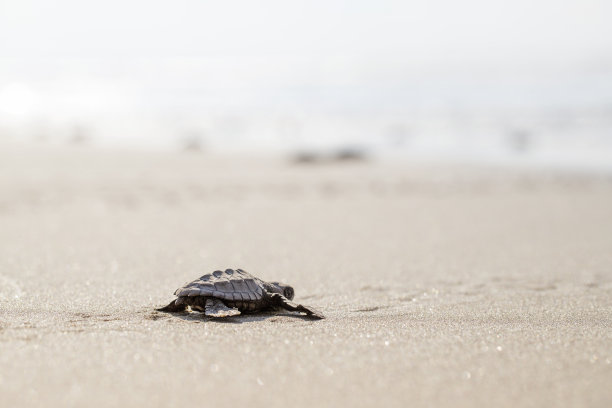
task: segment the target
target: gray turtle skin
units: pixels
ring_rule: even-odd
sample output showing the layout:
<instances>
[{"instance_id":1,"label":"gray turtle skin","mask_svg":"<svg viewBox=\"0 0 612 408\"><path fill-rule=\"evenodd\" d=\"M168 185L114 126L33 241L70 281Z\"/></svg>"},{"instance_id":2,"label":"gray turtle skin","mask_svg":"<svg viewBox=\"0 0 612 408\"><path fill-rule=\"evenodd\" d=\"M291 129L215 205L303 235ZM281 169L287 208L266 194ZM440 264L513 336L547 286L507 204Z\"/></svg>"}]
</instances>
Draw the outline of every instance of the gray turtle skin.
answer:
<instances>
[{"instance_id":1,"label":"gray turtle skin","mask_svg":"<svg viewBox=\"0 0 612 408\"><path fill-rule=\"evenodd\" d=\"M294 291L292 287L278 282L266 282L240 269L227 269L223 271L218 270L192 281L177 289L173 294L179 297L166 306L157 310L167 312L184 312L189 307L193 310L204 312L207 316L216 317L227 317L247 313L276 309L302 312L312 319L323 319L324 317L321 313L310 307L293 303Z\"/></svg>"}]
</instances>

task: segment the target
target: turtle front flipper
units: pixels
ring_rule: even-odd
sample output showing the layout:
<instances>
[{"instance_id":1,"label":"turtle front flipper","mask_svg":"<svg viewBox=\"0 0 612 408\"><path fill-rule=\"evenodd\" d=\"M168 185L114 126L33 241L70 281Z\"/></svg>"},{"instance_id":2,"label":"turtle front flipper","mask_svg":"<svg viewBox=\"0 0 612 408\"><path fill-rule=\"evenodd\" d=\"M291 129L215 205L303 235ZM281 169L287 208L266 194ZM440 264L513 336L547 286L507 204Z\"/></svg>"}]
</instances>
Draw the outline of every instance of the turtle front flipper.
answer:
<instances>
[{"instance_id":1,"label":"turtle front flipper","mask_svg":"<svg viewBox=\"0 0 612 408\"><path fill-rule=\"evenodd\" d=\"M325 317L322 313L315 309L311 307L295 303L291 301L285 297L277 293L271 295L271 300L274 306L280 307L290 311L294 311L303 312L310 318L315 319L324 319Z\"/></svg>"},{"instance_id":2,"label":"turtle front flipper","mask_svg":"<svg viewBox=\"0 0 612 408\"><path fill-rule=\"evenodd\" d=\"M207 298L206 301L204 311L205 315L207 316L220 318L221 317L228 317L237 315L241 314L239 310L235 308L231 308L224 304L221 300L214 298Z\"/></svg>"},{"instance_id":3,"label":"turtle front flipper","mask_svg":"<svg viewBox=\"0 0 612 408\"><path fill-rule=\"evenodd\" d=\"M168 312L172 313L183 312L186 310L187 306L185 303L181 303L177 304L177 299L175 299L166 306L162 308L156 309L156 310L164 312Z\"/></svg>"}]
</instances>

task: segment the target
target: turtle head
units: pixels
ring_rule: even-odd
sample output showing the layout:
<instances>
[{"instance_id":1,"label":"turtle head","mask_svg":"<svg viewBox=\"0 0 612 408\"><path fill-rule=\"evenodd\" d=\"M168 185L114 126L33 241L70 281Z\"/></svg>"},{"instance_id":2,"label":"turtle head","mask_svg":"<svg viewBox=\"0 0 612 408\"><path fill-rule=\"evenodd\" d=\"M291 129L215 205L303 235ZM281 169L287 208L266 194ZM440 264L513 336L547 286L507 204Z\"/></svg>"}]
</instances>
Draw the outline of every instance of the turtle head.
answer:
<instances>
[{"instance_id":1,"label":"turtle head","mask_svg":"<svg viewBox=\"0 0 612 408\"><path fill-rule=\"evenodd\" d=\"M288 285L278 282L272 282L268 283L265 283L264 286L267 291L273 293L278 293L290 300L294 299L294 290L292 286Z\"/></svg>"}]
</instances>

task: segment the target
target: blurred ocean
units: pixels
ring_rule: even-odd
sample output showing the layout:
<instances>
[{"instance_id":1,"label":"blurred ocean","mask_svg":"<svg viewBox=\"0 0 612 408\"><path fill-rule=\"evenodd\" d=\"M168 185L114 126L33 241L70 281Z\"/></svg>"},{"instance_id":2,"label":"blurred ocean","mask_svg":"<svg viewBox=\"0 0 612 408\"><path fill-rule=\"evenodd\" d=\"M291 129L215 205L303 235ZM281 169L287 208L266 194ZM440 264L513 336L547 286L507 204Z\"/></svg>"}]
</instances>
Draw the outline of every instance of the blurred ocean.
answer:
<instances>
[{"instance_id":1,"label":"blurred ocean","mask_svg":"<svg viewBox=\"0 0 612 408\"><path fill-rule=\"evenodd\" d=\"M330 151L347 150L379 158L404 158L414 160L539 165L585 169L612 170L612 76L568 75L552 79L436 76L391 82L369 80L367 84L344 84L285 86L244 86L235 88L202 86L197 76L207 69L192 62L187 69L168 69L165 80L131 78L55 79L37 84L10 83L0 90L0 141L13 141L36 144L77 144L95 147L196 150L213 153L245 152L293 154L303 152L323 155Z\"/></svg>"}]
</instances>

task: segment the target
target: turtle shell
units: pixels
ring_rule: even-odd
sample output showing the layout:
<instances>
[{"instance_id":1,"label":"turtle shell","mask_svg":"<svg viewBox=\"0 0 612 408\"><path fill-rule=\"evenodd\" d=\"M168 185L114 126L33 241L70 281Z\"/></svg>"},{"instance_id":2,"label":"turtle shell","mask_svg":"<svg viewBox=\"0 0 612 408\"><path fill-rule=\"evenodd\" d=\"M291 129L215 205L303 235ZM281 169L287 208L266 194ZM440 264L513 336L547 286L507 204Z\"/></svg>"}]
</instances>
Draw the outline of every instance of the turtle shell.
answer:
<instances>
[{"instance_id":1,"label":"turtle shell","mask_svg":"<svg viewBox=\"0 0 612 408\"><path fill-rule=\"evenodd\" d=\"M212 273L203 275L200 278L186 284L174 292L175 296L207 296L232 301L257 301L262 299L264 290L261 280L240 269L227 269L224 271L217 270Z\"/></svg>"}]
</instances>

